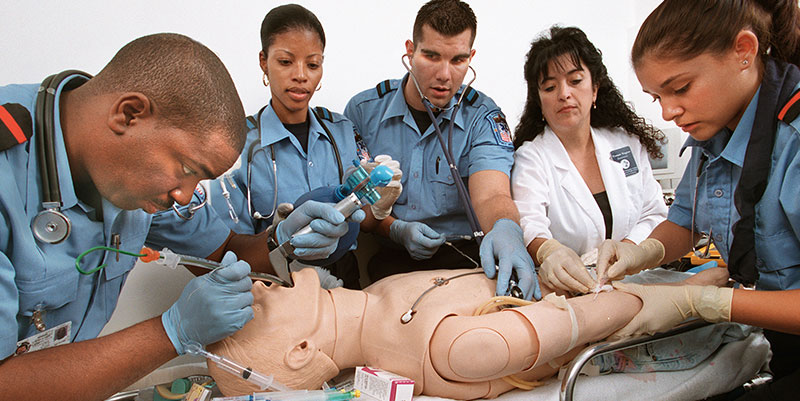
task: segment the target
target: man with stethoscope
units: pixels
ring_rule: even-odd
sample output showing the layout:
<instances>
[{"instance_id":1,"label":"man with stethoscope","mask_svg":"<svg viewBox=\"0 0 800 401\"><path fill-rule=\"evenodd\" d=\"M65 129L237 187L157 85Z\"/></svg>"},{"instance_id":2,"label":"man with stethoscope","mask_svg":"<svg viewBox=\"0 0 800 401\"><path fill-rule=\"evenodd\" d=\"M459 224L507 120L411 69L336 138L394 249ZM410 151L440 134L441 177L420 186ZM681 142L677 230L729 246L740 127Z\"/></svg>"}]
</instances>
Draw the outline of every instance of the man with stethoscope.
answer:
<instances>
[{"instance_id":1,"label":"man with stethoscope","mask_svg":"<svg viewBox=\"0 0 800 401\"><path fill-rule=\"evenodd\" d=\"M190 342L209 344L230 335L253 317L250 266L225 250L236 249L243 258L248 248L264 261L265 238L254 236L233 236L222 223L207 234L218 241L205 251L210 259L222 260L221 269L190 280L177 301L163 314L107 336L96 338L114 311L121 288L144 243L169 247L181 253L185 243L193 242L207 233L152 225L152 213L169 208L173 203L188 204L199 181L219 176L234 163L244 143L244 111L229 73L216 55L200 43L179 34L157 34L140 38L124 46L95 78L79 71L67 71L46 78L41 85L11 85L0 87L0 252L0 384L4 399L105 399L184 351ZM290 215L279 227L291 234L318 216L324 218L336 232L327 245L334 245L345 231L344 217L329 205L315 203ZM197 209L193 221L202 222L200 215L216 216L209 208ZM83 252L102 245L107 252ZM302 235L291 240L302 248Z\"/></svg>"},{"instance_id":2,"label":"man with stethoscope","mask_svg":"<svg viewBox=\"0 0 800 401\"><path fill-rule=\"evenodd\" d=\"M478 256L478 245L464 238L483 239L479 252L482 265L488 277L498 275L497 294L506 295L513 270L527 299L539 292L531 258L525 248L517 210L510 194L509 174L513 163L513 147L510 130L500 109L488 96L462 84L469 69L469 64L475 52L472 48L477 26L475 15L467 4L456 0L432 0L419 10L414 26L413 41L407 41L403 62L410 73L401 80L388 80L353 97L345 108L345 115L354 123L372 153L389 155L401 163L404 190L394 207L394 218L386 218L378 231L395 242L384 241L382 249L371 260L368 269L372 280L391 274L423 269L469 266L463 254ZM469 189L459 178L465 175L469 176ZM442 246L448 240L459 249Z\"/></svg>"}]
</instances>

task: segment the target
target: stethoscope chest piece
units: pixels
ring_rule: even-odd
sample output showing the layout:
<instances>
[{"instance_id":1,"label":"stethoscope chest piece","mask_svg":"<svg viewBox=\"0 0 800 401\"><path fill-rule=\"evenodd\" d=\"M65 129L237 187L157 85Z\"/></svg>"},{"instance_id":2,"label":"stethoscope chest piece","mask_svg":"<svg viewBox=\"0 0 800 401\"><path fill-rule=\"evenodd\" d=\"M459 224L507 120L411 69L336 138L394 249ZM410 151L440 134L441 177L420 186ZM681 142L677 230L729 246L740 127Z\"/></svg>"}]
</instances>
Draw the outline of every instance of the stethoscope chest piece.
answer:
<instances>
[{"instance_id":1,"label":"stethoscope chest piece","mask_svg":"<svg viewBox=\"0 0 800 401\"><path fill-rule=\"evenodd\" d=\"M43 242L53 244L57 244L63 241L69 236L71 229L71 225L68 218L64 214L57 210L53 209L49 209L38 212L31 225L33 233L37 239Z\"/></svg>"}]
</instances>

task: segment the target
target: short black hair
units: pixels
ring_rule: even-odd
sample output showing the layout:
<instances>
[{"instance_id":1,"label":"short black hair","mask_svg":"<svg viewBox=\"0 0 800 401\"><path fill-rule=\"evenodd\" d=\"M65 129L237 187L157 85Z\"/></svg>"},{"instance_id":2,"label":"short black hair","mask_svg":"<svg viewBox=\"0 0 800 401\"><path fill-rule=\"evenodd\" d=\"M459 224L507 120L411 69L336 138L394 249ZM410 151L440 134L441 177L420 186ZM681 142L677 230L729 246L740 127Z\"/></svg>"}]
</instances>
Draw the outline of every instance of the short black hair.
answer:
<instances>
[{"instance_id":1,"label":"short black hair","mask_svg":"<svg viewBox=\"0 0 800 401\"><path fill-rule=\"evenodd\" d=\"M312 31L318 34L324 51L326 42L324 30L320 22L312 12L302 6L295 4L288 4L276 7L270 10L263 19L260 33L263 52L266 54L276 35L280 34L293 29L300 29Z\"/></svg>"},{"instance_id":2,"label":"short black hair","mask_svg":"<svg viewBox=\"0 0 800 401\"><path fill-rule=\"evenodd\" d=\"M218 56L201 43L183 35L171 33L159 33L138 38L125 45L95 77L85 84L90 93L139 92L148 97L157 111L161 122L201 136L213 130L221 130L235 149L242 149L246 136L245 113L237 91L228 71Z\"/></svg>"},{"instance_id":3,"label":"short black hair","mask_svg":"<svg viewBox=\"0 0 800 401\"><path fill-rule=\"evenodd\" d=\"M476 16L468 4L458 0L432 0L422 6L418 12L414 23L413 32L413 39L414 43L418 43L422 38L422 32L423 26L428 25L437 32L445 36L450 37L460 34L469 28L471 31L470 48L473 44L476 36L477 24Z\"/></svg>"}]
</instances>

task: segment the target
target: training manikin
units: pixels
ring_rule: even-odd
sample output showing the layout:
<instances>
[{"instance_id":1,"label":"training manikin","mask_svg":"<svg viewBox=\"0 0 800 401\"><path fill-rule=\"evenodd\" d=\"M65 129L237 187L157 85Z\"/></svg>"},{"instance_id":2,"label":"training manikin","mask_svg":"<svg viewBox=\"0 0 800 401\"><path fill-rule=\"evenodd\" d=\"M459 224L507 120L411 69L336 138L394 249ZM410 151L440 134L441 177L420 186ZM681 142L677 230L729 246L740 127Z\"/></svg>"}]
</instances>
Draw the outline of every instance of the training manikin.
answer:
<instances>
[{"instance_id":1,"label":"training manikin","mask_svg":"<svg viewBox=\"0 0 800 401\"><path fill-rule=\"evenodd\" d=\"M266 286L257 282L253 286L255 318L232 336L210 347L211 351L230 358L263 373L275 375L275 380L296 389L316 389L343 369L364 365L381 368L415 380L415 393L458 399L493 397L513 389L502 377L512 374L525 381L551 376L560 364L574 357L568 351L605 337L622 327L640 310L641 302L635 296L619 291L575 298L567 301L575 314L572 318L568 306L543 302L473 317L474 311L494 295L495 283L482 275L471 275L455 279L425 295L417 306L413 319L405 325L400 320L420 295L432 285L437 278L447 278L466 271L420 271L386 278L362 291L342 289L322 290L315 271L306 269L294 273L295 287ZM209 364L209 369L225 395L250 394L257 389Z\"/></svg>"}]
</instances>

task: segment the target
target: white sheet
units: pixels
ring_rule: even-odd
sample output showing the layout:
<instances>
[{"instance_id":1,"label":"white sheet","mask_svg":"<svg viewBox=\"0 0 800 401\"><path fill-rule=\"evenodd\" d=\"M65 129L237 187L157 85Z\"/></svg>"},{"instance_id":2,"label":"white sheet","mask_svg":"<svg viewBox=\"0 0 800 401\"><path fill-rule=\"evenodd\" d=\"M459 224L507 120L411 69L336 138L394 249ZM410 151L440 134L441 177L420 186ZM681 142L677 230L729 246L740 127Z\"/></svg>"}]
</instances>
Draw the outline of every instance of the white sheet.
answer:
<instances>
[{"instance_id":1,"label":"white sheet","mask_svg":"<svg viewBox=\"0 0 800 401\"><path fill-rule=\"evenodd\" d=\"M767 361L769 353L769 344L759 330L755 332L743 340L725 344L708 359L692 369L672 372L640 373L634 374L620 373L594 377L582 376L577 381L574 400L578 401L585 400L599 401L606 400L643 400L654 401L697 400L732 390L756 375ZM530 391L515 390L502 395L496 400L509 401L559 401L560 379L552 378L546 385ZM426 396L420 396L413 399L420 401L439 401L448 399Z\"/></svg>"}]
</instances>

